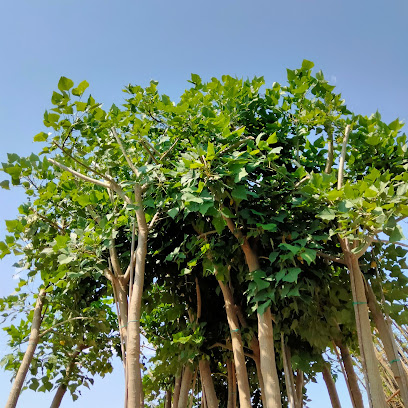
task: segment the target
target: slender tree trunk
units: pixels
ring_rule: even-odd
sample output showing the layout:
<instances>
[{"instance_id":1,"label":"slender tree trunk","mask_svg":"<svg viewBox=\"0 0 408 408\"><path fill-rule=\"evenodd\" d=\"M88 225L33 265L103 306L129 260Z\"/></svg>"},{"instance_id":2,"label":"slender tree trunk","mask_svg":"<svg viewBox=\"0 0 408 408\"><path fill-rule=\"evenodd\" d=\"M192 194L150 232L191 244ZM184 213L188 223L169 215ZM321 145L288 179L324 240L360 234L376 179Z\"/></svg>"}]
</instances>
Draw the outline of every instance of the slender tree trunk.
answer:
<instances>
[{"instance_id":1,"label":"slender tree trunk","mask_svg":"<svg viewBox=\"0 0 408 408\"><path fill-rule=\"evenodd\" d=\"M255 362L258 380L261 393L261 396L263 407L267 407L265 394L264 383L261 368L260 350L259 343L258 339L256 337L252 337L250 344L250 347L253 353L253 358Z\"/></svg>"},{"instance_id":2,"label":"slender tree trunk","mask_svg":"<svg viewBox=\"0 0 408 408\"><path fill-rule=\"evenodd\" d=\"M323 373L323 378L326 384L326 385L329 395L331 402L333 408L341 408L341 405L334 381L330 371L329 364L324 364L323 370L322 375Z\"/></svg>"},{"instance_id":3,"label":"slender tree trunk","mask_svg":"<svg viewBox=\"0 0 408 408\"><path fill-rule=\"evenodd\" d=\"M303 406L303 393L304 379L304 375L302 370L297 370L296 375L296 407L298 408L302 408Z\"/></svg>"},{"instance_id":4,"label":"slender tree trunk","mask_svg":"<svg viewBox=\"0 0 408 408\"><path fill-rule=\"evenodd\" d=\"M372 288L366 280L365 286L368 303L369 308L380 338L383 344L385 353L396 381L400 390L400 395L405 406L408 406L408 382L406 374L402 365L398 354L396 341L391 327L385 319Z\"/></svg>"},{"instance_id":5,"label":"slender tree trunk","mask_svg":"<svg viewBox=\"0 0 408 408\"><path fill-rule=\"evenodd\" d=\"M128 341L126 355L127 370L126 371L127 375L128 403L127 408L141 408L142 388L140 362L140 327L141 303L143 291L145 268L145 262L147 251L147 244L148 228L142 204L141 188L139 184L135 185L135 203L139 206L136 212L138 231L138 240L136 252L135 273L131 299L129 301L128 329L127 331Z\"/></svg>"},{"instance_id":6,"label":"slender tree trunk","mask_svg":"<svg viewBox=\"0 0 408 408\"><path fill-rule=\"evenodd\" d=\"M227 373L228 393L227 408L233 408L233 381L232 368L232 364L231 360L228 360L226 366L227 364Z\"/></svg>"},{"instance_id":7,"label":"slender tree trunk","mask_svg":"<svg viewBox=\"0 0 408 408\"><path fill-rule=\"evenodd\" d=\"M287 348L284 342L284 336L281 332L281 344L283 363L284 372L285 378L285 382L287 395L289 408L296 408L295 403L295 385L294 385L292 369L288 352Z\"/></svg>"},{"instance_id":8,"label":"slender tree trunk","mask_svg":"<svg viewBox=\"0 0 408 408\"><path fill-rule=\"evenodd\" d=\"M70 377L72 371L75 366L76 360L81 351L86 347L80 346L78 346L78 348L73 354L71 358L71 360L66 368L66 371L65 376L58 388L56 393L51 404L50 408L57 408L59 407L64 396L66 392Z\"/></svg>"},{"instance_id":9,"label":"slender tree trunk","mask_svg":"<svg viewBox=\"0 0 408 408\"><path fill-rule=\"evenodd\" d=\"M233 393L233 400L232 398L233 404L233 408L235 408L238 406L237 399L237 383L236 374L235 363L233 360L232 365L232 378L233 390L232 395Z\"/></svg>"},{"instance_id":10,"label":"slender tree trunk","mask_svg":"<svg viewBox=\"0 0 408 408\"><path fill-rule=\"evenodd\" d=\"M251 408L251 404L250 399L251 397L247 372L243 347L243 344L239 327L238 319L234 307L234 302L230 288L219 279L218 281L223 294L228 322L230 330L234 358L239 395L240 408Z\"/></svg>"},{"instance_id":11,"label":"slender tree trunk","mask_svg":"<svg viewBox=\"0 0 408 408\"><path fill-rule=\"evenodd\" d=\"M367 303L363 278L359 265L357 256L351 252L347 240L339 237L340 241L350 274L351 285L356 319L356 324L359 343L360 354L362 359L363 369L366 374L366 382L370 407L375 408L386 408L386 402L377 360L375 356L370 323L368 312Z\"/></svg>"},{"instance_id":12,"label":"slender tree trunk","mask_svg":"<svg viewBox=\"0 0 408 408\"><path fill-rule=\"evenodd\" d=\"M360 389L358 385L358 380L354 369L353 362L348 347L344 345L340 339L336 339L335 344L340 350L341 356L347 376L346 380L348 383L350 392L350 396L352 400L353 406L356 408L364 408L363 400L362 395Z\"/></svg>"},{"instance_id":13,"label":"slender tree trunk","mask_svg":"<svg viewBox=\"0 0 408 408\"><path fill-rule=\"evenodd\" d=\"M272 318L269 306L263 314L258 313L258 332L260 352L261 370L264 383L265 397L267 405L266 408L281 408L281 398L275 359L274 341L273 336Z\"/></svg>"},{"instance_id":14,"label":"slender tree trunk","mask_svg":"<svg viewBox=\"0 0 408 408\"><path fill-rule=\"evenodd\" d=\"M190 366L187 364L185 367L182 378L180 390L180 394L178 402L178 408L187 408L188 406L188 400L189 392L191 388L193 373Z\"/></svg>"},{"instance_id":15,"label":"slender tree trunk","mask_svg":"<svg viewBox=\"0 0 408 408\"><path fill-rule=\"evenodd\" d=\"M172 400L172 392L171 387L166 391L165 408L171 408Z\"/></svg>"},{"instance_id":16,"label":"slender tree trunk","mask_svg":"<svg viewBox=\"0 0 408 408\"><path fill-rule=\"evenodd\" d=\"M281 408L281 400L279 383L276 366L273 333L272 318L270 308L268 307L263 314L257 313L258 323L258 337L260 350L261 368L264 386L266 404L267 404L265 408ZM260 269L258 257L254 250L251 247L246 237L241 247L245 255L247 265L250 273Z\"/></svg>"},{"instance_id":17,"label":"slender tree trunk","mask_svg":"<svg viewBox=\"0 0 408 408\"><path fill-rule=\"evenodd\" d=\"M41 289L38 295L34 311L33 319L27 349L12 386L5 408L15 408L30 365L34 355L39 339L39 331L42 319L41 315L44 299L46 295L45 289Z\"/></svg>"},{"instance_id":18,"label":"slender tree trunk","mask_svg":"<svg viewBox=\"0 0 408 408\"><path fill-rule=\"evenodd\" d=\"M179 376L178 374L175 379L175 386L173 396L173 403L172 407L174 408L178 408L178 403L180 395L181 383L181 372Z\"/></svg>"},{"instance_id":19,"label":"slender tree trunk","mask_svg":"<svg viewBox=\"0 0 408 408\"><path fill-rule=\"evenodd\" d=\"M207 404L208 408L218 408L219 402L216 395L214 386L213 381L211 375L210 365L208 361L201 359L199 362L200 375L201 377L203 386L205 390L206 400L207 398Z\"/></svg>"}]
</instances>

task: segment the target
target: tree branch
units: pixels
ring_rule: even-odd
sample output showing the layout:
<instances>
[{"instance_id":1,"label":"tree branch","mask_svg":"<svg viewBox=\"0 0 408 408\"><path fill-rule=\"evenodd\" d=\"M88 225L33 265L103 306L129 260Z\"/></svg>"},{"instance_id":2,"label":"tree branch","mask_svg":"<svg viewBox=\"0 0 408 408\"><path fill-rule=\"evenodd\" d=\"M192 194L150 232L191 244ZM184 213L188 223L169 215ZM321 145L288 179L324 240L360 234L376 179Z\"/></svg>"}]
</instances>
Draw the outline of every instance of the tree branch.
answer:
<instances>
[{"instance_id":1,"label":"tree branch","mask_svg":"<svg viewBox=\"0 0 408 408\"><path fill-rule=\"evenodd\" d=\"M328 152L326 164L325 168L325 172L326 174L330 174L332 169L334 154L334 152L333 133L331 129L326 129L326 131L328 135Z\"/></svg>"},{"instance_id":2,"label":"tree branch","mask_svg":"<svg viewBox=\"0 0 408 408\"><path fill-rule=\"evenodd\" d=\"M316 255L323 258L339 263L346 265L346 261L344 259L333 256L319 251L317 251Z\"/></svg>"},{"instance_id":3,"label":"tree branch","mask_svg":"<svg viewBox=\"0 0 408 408\"><path fill-rule=\"evenodd\" d=\"M111 132L114 137L119 145L122 152L129 166L136 176L137 177L141 176L140 175L139 171L136 168L128 156L122 142L119 137L115 129L112 126L111 131Z\"/></svg>"},{"instance_id":4,"label":"tree branch","mask_svg":"<svg viewBox=\"0 0 408 408\"><path fill-rule=\"evenodd\" d=\"M106 177L106 176L94 169L93 169L74 157L71 153L68 152L65 148L61 147L58 143L54 141L53 143L59 148L60 148L63 153L67 156L69 157L81 166L88 170L88 171L92 172L97 175L109 182L110 181L112 181Z\"/></svg>"},{"instance_id":5,"label":"tree branch","mask_svg":"<svg viewBox=\"0 0 408 408\"><path fill-rule=\"evenodd\" d=\"M345 129L345 136L344 134L342 149L339 164L338 182L337 189L339 190L341 189L343 184L344 170L345 159L350 131L351 131L351 125L347 125Z\"/></svg>"},{"instance_id":6,"label":"tree branch","mask_svg":"<svg viewBox=\"0 0 408 408\"><path fill-rule=\"evenodd\" d=\"M80 320L93 320L96 318L88 317L74 317L58 323L44 331L45 332L40 333L39 337L41 337L53 330L57 327L71 321Z\"/></svg>"},{"instance_id":7,"label":"tree branch","mask_svg":"<svg viewBox=\"0 0 408 408\"><path fill-rule=\"evenodd\" d=\"M224 349L232 351L233 350L231 345L224 344L219 342L217 342L208 348L210 349L218 347L224 348ZM244 355L250 358L254 359L254 355L249 353L245 353L244 351Z\"/></svg>"},{"instance_id":8,"label":"tree branch","mask_svg":"<svg viewBox=\"0 0 408 408\"><path fill-rule=\"evenodd\" d=\"M181 138L177 138L173 144L171 145L169 149L160 156L160 161L162 161L173 149L177 144L180 139Z\"/></svg>"},{"instance_id":9,"label":"tree branch","mask_svg":"<svg viewBox=\"0 0 408 408\"><path fill-rule=\"evenodd\" d=\"M399 245L403 247L407 247L408 249L408 245L400 242L391 242L387 240L381 240L377 239L379 240L374 240L371 242L381 243L390 244Z\"/></svg>"},{"instance_id":10,"label":"tree branch","mask_svg":"<svg viewBox=\"0 0 408 408\"><path fill-rule=\"evenodd\" d=\"M32 206L31 209L38 217L52 226L56 229L60 231L64 236L66 233L65 229L61 227L61 226L47 218L47 217L42 215L36 211Z\"/></svg>"},{"instance_id":11,"label":"tree branch","mask_svg":"<svg viewBox=\"0 0 408 408\"><path fill-rule=\"evenodd\" d=\"M105 188L110 188L110 183L109 183L94 179L76 171L48 157L48 161L52 164L64 170L69 172L75 176L83 180Z\"/></svg>"}]
</instances>

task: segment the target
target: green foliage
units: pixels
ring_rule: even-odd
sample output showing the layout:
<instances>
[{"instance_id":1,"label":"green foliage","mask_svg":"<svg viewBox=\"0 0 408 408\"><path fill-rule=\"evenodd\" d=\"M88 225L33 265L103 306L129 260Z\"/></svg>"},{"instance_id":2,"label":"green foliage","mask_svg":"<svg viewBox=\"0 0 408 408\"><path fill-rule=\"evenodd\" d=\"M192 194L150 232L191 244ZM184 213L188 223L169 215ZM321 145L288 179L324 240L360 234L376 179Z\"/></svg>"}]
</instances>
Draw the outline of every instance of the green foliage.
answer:
<instances>
[{"instance_id":1,"label":"green foliage","mask_svg":"<svg viewBox=\"0 0 408 408\"><path fill-rule=\"evenodd\" d=\"M262 314L269 306L274 316L277 336L283 332L292 352L294 366L312 377L321 365L321 354L331 345L340 325L343 335L352 346L357 344L348 274L343 259L339 238L346 238L353 244L353 253L360 256L363 272L379 294L382 289L385 298L384 309L401 324L407 324L407 309L394 301L405 302L408 292L402 248L373 242L381 232L387 235L391 243L404 239L399 221L408 216L408 162L405 134L401 134L402 124L398 119L386 125L377 113L368 118L350 112L341 97L319 72L312 74L313 63L305 60L299 69L289 70L287 86L276 83L267 88L262 77L246 81L226 76L206 82L196 74L191 74L191 85L175 103L158 91L158 83L152 80L147 87L128 85L125 104L105 110L91 95L83 97L88 87L86 80L75 86L71 80L62 76L51 100L53 108L44 114L44 126L53 128L53 133L39 132L33 141L47 142L40 155L25 158L11 153L1 169L10 177L0 183L3 189L18 184L25 189L28 201L19 208L20 217L6 222L8 234L0 244L0 258L12 253L21 256L18 265L28 270L16 293L26 293L28 283L36 276L48 287L50 311L55 315L44 320L44 329L74 317L89 317L89 321L72 320L65 329L73 335L69 340L62 339L60 331L52 331L41 343L32 370L31 389L46 391L65 380L59 374L75 347L86 345L90 351L79 356L82 370L77 369L67 385L75 399L77 386L90 384L94 374L104 375L111 370L109 348L118 348L117 327L111 309L113 290L104 273L110 266L109 255L115 248L119 266L125 272L130 263L132 232L137 210L142 208L150 225L141 323L147 340L156 354L143 364L146 397L152 401L171 385L184 364L196 365L199 357L210 358L217 387L223 387L223 363L231 353L212 345L228 343L230 334L217 279L232 287L235 303L245 318L247 327L242 327L242 338L248 343L257 331L256 312ZM15 356L20 357L17 347L24 342L29 330L30 317L6 328ZM352 126L345 158L344 183L336 189L345 127ZM249 269L243 249L256 253L257 267ZM3 359L4 368L16 371L18 359L7 356ZM143 186L142 202L134 202L134 185ZM0 305L19 304L19 298L4 299ZM328 145L333 142L333 162L328 164ZM375 256L378 271L374 274L371 265ZM39 369L47 371L46 380L39 376ZM254 383L255 370L249 375Z\"/></svg>"}]
</instances>

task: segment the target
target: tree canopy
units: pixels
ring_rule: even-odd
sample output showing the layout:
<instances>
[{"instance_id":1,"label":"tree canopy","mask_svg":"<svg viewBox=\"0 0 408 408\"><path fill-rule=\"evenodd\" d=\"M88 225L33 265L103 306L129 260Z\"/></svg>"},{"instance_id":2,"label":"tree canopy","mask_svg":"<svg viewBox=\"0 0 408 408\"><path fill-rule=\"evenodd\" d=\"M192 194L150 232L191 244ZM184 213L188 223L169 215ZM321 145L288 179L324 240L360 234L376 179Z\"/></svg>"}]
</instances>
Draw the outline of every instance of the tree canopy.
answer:
<instances>
[{"instance_id":1,"label":"tree canopy","mask_svg":"<svg viewBox=\"0 0 408 408\"><path fill-rule=\"evenodd\" d=\"M9 176L0 187L23 186L28 200L19 207L20 217L6 222L9 234L0 243L0 258L13 253L27 272L16 294L2 300L0 306L6 320L18 313L19 325L6 325L13 353L2 360L3 366L17 374L7 407L14 407L23 384L39 391L57 390L52 407L58 407L67 387L76 399L79 385L89 386L94 375L111 372L110 357L120 355L124 363L126 407L155 406L185 408L202 404L209 407L302 407L307 398L304 385L322 371L334 407L338 407L330 358L338 352L354 408L363 406L350 352L363 373L370 407L387 407L386 398L395 403L408 404L406 348L401 338L407 334L408 279L404 274L406 253L401 223L408 215L408 155L403 123L397 119L386 125L378 112L369 117L353 113L320 72L313 74L313 63L305 60L299 69L287 70L288 83L267 85L262 77L244 80L225 75L206 82L192 73L189 88L176 102L158 91L158 83L153 81L146 87L127 85L125 104L106 109L87 93L86 80L75 86L71 80L62 76L51 100L53 107L44 114L44 125L51 131L38 133L33 140L45 143L41 154L25 157L10 153L1 170ZM40 286L35 309L27 309L30 281ZM156 354L149 360L143 359L143 347L152 347ZM29 337L26 354L19 351ZM21 370L30 365L30 378Z\"/></svg>"}]
</instances>

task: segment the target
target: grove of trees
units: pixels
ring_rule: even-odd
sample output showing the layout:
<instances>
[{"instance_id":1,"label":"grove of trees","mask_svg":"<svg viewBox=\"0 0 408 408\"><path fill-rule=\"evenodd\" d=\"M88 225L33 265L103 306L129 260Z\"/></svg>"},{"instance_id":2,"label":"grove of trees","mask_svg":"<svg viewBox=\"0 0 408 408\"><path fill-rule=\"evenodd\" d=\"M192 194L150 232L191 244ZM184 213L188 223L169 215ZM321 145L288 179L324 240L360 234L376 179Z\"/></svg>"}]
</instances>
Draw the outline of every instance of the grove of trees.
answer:
<instances>
[{"instance_id":1,"label":"grove of trees","mask_svg":"<svg viewBox=\"0 0 408 408\"><path fill-rule=\"evenodd\" d=\"M334 408L340 407L334 379L344 374L353 408L363 408L363 388L371 408L408 407L408 309L408 279L404 274L406 252L401 224L408 215L408 152L402 121L383 122L378 112L369 117L353 113L320 72L312 73L313 63L305 60L299 69L287 70L288 84L265 85L263 77L245 81L227 76L204 83L198 75L191 74L191 87L175 102L158 91L155 80L146 87L127 85L125 104L106 109L91 96L84 97L88 86L86 80L75 86L71 80L62 76L51 100L53 107L44 114L44 125L51 131L38 133L33 140L45 143L42 153L25 157L10 153L1 168L8 178L0 183L3 188L24 187L27 200L20 206L18 219L6 221L8 233L0 243L0 258L12 253L19 258L18 267L25 268L15 293L0 300L0 308L11 351L0 363L15 374L6 408L15 407L22 388L55 392L51 407L59 407L67 389L76 400L82 386L90 387L96 375L103 376L112 371L111 359L119 355L123 363L125 407L224 408L300 408L307 405L306 384L322 372ZM153 348L155 356L147 360L142 353L147 348ZM34 300L29 292L32 286L39 287Z\"/></svg>"}]
</instances>

